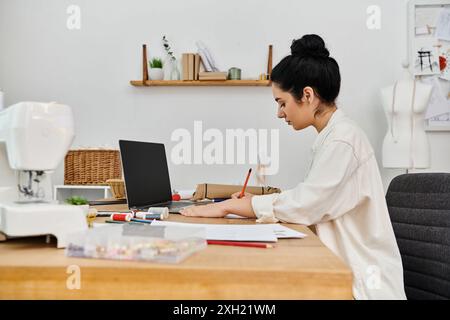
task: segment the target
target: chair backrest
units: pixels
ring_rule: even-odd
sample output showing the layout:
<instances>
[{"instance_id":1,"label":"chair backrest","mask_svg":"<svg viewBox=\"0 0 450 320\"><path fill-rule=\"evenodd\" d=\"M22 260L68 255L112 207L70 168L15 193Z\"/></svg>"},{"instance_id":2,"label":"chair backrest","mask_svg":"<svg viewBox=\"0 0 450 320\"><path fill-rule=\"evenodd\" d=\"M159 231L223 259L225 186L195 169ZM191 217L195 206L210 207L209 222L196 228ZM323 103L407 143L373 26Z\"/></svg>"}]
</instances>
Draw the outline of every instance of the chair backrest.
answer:
<instances>
[{"instance_id":1,"label":"chair backrest","mask_svg":"<svg viewBox=\"0 0 450 320\"><path fill-rule=\"evenodd\" d=\"M386 197L388 207L395 234L403 262L405 289L407 299L450 299L450 173L421 173L400 175L392 180L389 186Z\"/></svg>"}]
</instances>

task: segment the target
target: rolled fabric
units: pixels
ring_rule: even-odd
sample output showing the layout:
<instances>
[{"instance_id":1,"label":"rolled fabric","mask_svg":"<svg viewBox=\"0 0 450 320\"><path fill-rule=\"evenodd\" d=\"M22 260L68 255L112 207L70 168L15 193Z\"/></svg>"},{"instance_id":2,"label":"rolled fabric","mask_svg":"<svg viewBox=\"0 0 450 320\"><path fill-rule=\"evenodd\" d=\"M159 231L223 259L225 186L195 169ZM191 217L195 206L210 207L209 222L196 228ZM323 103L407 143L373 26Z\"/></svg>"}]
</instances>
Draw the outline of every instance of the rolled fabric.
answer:
<instances>
[{"instance_id":1,"label":"rolled fabric","mask_svg":"<svg viewBox=\"0 0 450 320\"><path fill-rule=\"evenodd\" d=\"M242 185L234 185L214 184L210 184L207 183L203 184L198 184L192 200L199 200L207 198L209 199L220 198L231 198L231 195L237 192L241 192L243 187ZM268 194L279 193L282 191L278 188L271 187L269 186L265 187L251 186L247 186L245 192L250 193L256 195L263 195Z\"/></svg>"}]
</instances>

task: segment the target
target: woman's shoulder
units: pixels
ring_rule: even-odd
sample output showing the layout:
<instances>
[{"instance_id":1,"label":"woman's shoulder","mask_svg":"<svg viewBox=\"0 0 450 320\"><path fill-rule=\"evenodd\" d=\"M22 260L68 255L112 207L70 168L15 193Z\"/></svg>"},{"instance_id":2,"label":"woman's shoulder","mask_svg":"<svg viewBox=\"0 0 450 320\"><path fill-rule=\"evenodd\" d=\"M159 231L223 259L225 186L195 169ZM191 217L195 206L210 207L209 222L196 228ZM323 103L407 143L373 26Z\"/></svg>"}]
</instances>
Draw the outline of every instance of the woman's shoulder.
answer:
<instances>
[{"instance_id":1,"label":"woman's shoulder","mask_svg":"<svg viewBox=\"0 0 450 320\"><path fill-rule=\"evenodd\" d=\"M336 121L332 129L331 136L334 138L349 139L353 139L363 136L361 135L365 135L361 128L351 119L346 116L341 118L340 117L339 121Z\"/></svg>"},{"instance_id":2,"label":"woman's shoulder","mask_svg":"<svg viewBox=\"0 0 450 320\"><path fill-rule=\"evenodd\" d=\"M347 144L351 146L360 159L365 157L365 156L373 153L373 149L365 133L360 126L351 119L347 117L343 117L335 123L327 139L329 143L334 142L342 142Z\"/></svg>"}]
</instances>

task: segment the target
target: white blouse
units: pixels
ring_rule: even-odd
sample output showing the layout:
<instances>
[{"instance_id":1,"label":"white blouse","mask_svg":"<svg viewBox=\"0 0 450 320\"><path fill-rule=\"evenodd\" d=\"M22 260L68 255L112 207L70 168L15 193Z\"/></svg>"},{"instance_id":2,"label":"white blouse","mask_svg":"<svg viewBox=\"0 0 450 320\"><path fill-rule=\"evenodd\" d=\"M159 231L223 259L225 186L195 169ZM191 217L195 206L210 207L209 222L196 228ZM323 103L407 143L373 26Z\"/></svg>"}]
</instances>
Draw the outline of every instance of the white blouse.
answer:
<instances>
[{"instance_id":1,"label":"white blouse","mask_svg":"<svg viewBox=\"0 0 450 320\"><path fill-rule=\"evenodd\" d=\"M313 159L305 180L293 189L276 194L257 196L252 197L252 206L259 222L271 223L279 221L305 225L316 225L317 234L323 243L345 262L353 271L353 294L356 299L406 299L404 290L402 262L389 216L380 174L373 150L364 132L341 111L336 110L327 125L319 134L312 148Z\"/></svg>"}]
</instances>

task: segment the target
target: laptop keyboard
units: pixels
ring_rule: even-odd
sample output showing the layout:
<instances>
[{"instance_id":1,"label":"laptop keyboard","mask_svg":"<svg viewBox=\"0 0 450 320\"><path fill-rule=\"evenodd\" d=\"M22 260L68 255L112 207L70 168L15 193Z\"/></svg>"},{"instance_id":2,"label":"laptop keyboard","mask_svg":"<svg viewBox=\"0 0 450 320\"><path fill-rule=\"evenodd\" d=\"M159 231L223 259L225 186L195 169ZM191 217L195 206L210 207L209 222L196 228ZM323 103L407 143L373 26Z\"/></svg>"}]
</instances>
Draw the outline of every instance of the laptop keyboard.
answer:
<instances>
[{"instance_id":1,"label":"laptop keyboard","mask_svg":"<svg viewBox=\"0 0 450 320\"><path fill-rule=\"evenodd\" d=\"M173 202L168 205L169 209L179 208L186 207L191 205L195 205L196 204L183 203Z\"/></svg>"},{"instance_id":2,"label":"laptop keyboard","mask_svg":"<svg viewBox=\"0 0 450 320\"><path fill-rule=\"evenodd\" d=\"M184 202L178 202L174 201L172 202L162 203L160 204L142 207L137 208L141 210L146 210L152 207L167 207L170 209L168 210L174 209L178 209L189 206L194 205L200 205L196 203Z\"/></svg>"}]
</instances>

